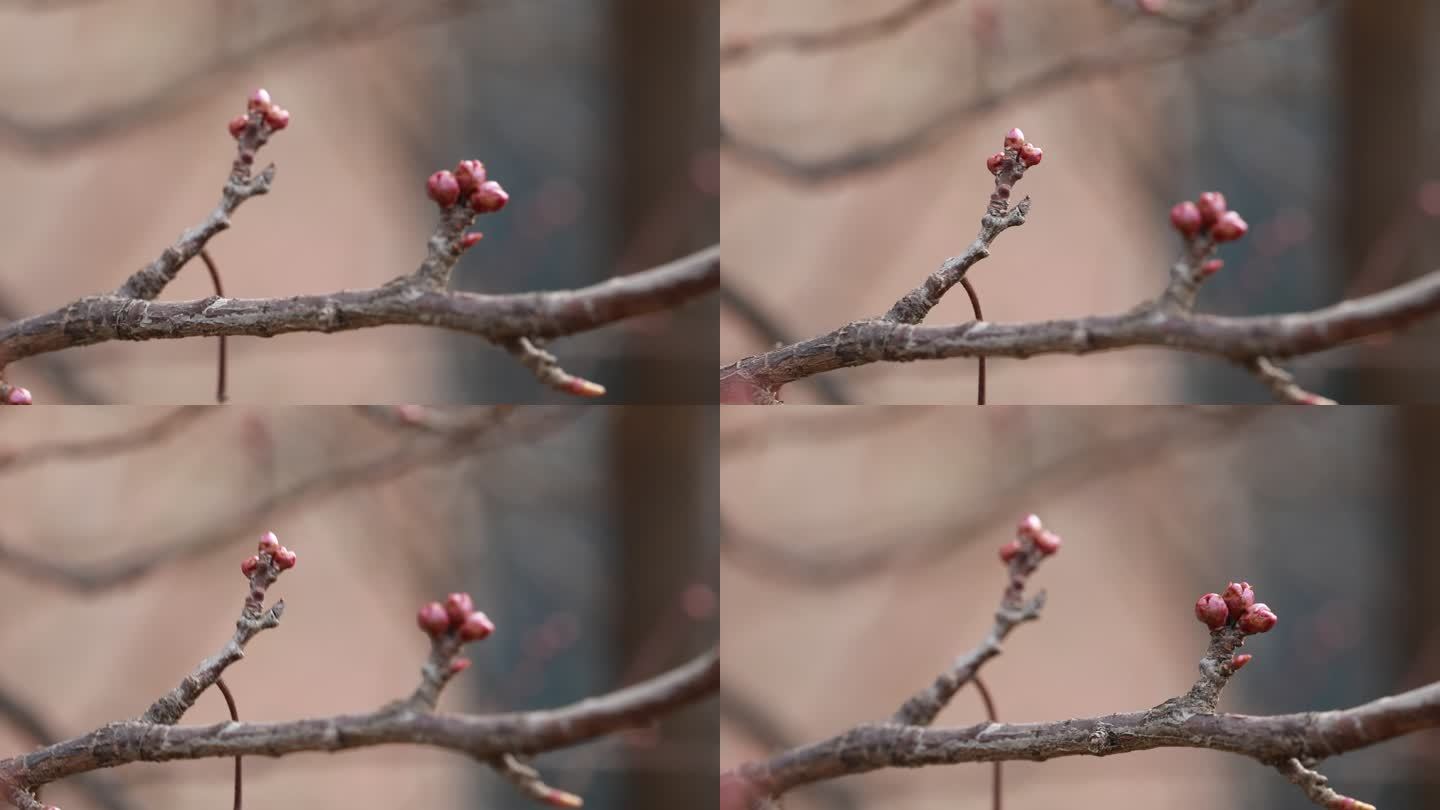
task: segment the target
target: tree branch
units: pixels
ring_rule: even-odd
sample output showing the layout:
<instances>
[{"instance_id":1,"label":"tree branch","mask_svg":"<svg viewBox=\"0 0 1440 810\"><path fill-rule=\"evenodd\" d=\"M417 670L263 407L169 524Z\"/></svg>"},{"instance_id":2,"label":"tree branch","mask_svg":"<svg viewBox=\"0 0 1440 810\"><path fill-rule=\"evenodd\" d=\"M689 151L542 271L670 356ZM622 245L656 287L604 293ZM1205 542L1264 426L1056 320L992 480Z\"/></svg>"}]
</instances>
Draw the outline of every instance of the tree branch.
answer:
<instances>
[{"instance_id":1,"label":"tree branch","mask_svg":"<svg viewBox=\"0 0 1440 810\"><path fill-rule=\"evenodd\" d=\"M1010 582L990 636L976 650L957 659L932 685L912 698L888 722L859 725L829 739L785 751L767 760L747 763L722 776L722 787L755 800L773 799L798 786L886 768L1017 760L1042 761L1065 756L1102 756L1163 747L1201 748L1244 755L1278 769L1319 805L1337 810L1375 810L1369 804L1335 793L1312 767L1320 760L1420 730L1440 727L1440 682L1343 710L1264 716L1215 713L1223 688L1253 656L1237 654L1248 638L1275 628L1278 619L1265 603L1257 603L1249 583L1232 583L1223 594L1204 594L1195 606L1195 617L1210 629L1210 642L1199 666L1200 675L1188 691L1147 710L1049 722L1008 724L988 722L961 728L935 729L926 727L962 684L975 677L980 665L998 652L998 641L1019 621L1034 618L1039 605L1020 602L1024 582L1041 558L1058 550L1061 542L1032 515L1020 523L1016 539L1001 547L999 556L1008 566Z\"/></svg>"},{"instance_id":2,"label":"tree branch","mask_svg":"<svg viewBox=\"0 0 1440 810\"><path fill-rule=\"evenodd\" d=\"M372 712L277 723L224 722L207 726L174 726L205 689L218 682L225 668L242 658L244 645L261 631L279 625L284 601L265 609L264 594L282 572L296 566L296 555L269 533L258 544L258 553L241 564L250 588L231 640L137 719L108 724L89 733L29 753L0 760L0 793L22 810L38 810L37 789L56 780L127 763L257 755L275 756L308 751L335 751L385 744L406 743L451 749L491 765L527 795L558 807L580 807L580 797L548 786L518 758L571 745L625 729L650 725L657 717L716 693L719 687L718 647L672 670L635 685L557 709L492 715L439 714L433 711L443 685L468 667L468 660L456 658L462 645L486 639L495 629L487 616L475 610L469 594L451 594L444 604L432 603L422 607L417 620L432 642L420 685L409 698L395 701Z\"/></svg>"},{"instance_id":3,"label":"tree branch","mask_svg":"<svg viewBox=\"0 0 1440 810\"><path fill-rule=\"evenodd\" d=\"M780 389L788 383L833 370L885 361L898 362L959 357L1004 357L1022 359L1044 354L1085 354L1146 345L1224 357L1250 371L1286 402L1333 405L1332 401L1302 389L1273 360L1318 352L1374 335L1396 332L1440 311L1440 270L1385 291L1309 312L1247 317L1208 316L1194 311L1201 284L1224 266L1214 255L1221 243L1243 238L1249 227L1217 191L1202 193L1199 204L1187 200L1172 208L1169 219L1184 241L1184 250L1171 269L1167 285L1154 297L1121 314L1022 324L997 324L979 320L952 326L924 326L920 323L976 262L987 257L995 237L1009 227L1023 224L1030 207L1029 197L1009 208L1010 193L1027 168L1040 162L1042 153L1016 128L1006 135L1005 150L987 159L995 184L978 236L961 255L948 259L919 286L902 297L882 316L852 322L823 335L742 359L719 369L722 402L771 404L779 402Z\"/></svg>"},{"instance_id":4,"label":"tree branch","mask_svg":"<svg viewBox=\"0 0 1440 810\"><path fill-rule=\"evenodd\" d=\"M487 295L444 289L462 255L479 241L479 233L465 233L479 216L502 210L509 196L495 181L486 181L484 167L477 161L462 161L455 175L446 170L432 175L428 191L440 209L439 221L427 243L427 255L418 268L377 288L271 299L208 298L174 303L154 300L186 264L201 253L212 238L229 227L231 214L246 200L268 192L275 171L272 165L253 177L249 173L256 154L272 134L289 125L289 112L272 104L268 94L258 89L250 98L247 114L231 121L230 128L237 141L237 154L219 204L209 215L111 293L84 297L53 311L0 326L0 403L29 404L30 392L3 381L4 366L27 357L110 341L236 336L270 337L293 332L336 332L390 325L425 325L477 335L520 355L543 382L569 393L596 395L597 384L566 375L553 360L524 351L525 342L557 338L592 330L629 318L666 310L716 289L719 283L719 245L663 265L575 290Z\"/></svg>"}]
</instances>

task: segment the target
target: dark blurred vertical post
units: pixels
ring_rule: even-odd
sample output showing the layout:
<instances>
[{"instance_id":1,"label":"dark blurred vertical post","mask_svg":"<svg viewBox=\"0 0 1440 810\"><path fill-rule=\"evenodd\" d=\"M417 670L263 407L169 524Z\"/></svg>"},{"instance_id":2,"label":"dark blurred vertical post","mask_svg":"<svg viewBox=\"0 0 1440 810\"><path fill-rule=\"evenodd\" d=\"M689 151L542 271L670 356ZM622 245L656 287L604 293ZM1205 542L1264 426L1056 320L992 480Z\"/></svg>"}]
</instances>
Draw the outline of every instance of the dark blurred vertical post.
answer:
<instances>
[{"instance_id":1,"label":"dark blurred vertical post","mask_svg":"<svg viewBox=\"0 0 1440 810\"><path fill-rule=\"evenodd\" d=\"M700 653L718 633L714 620L706 620L709 632L696 632L696 620L682 611L684 589L693 584L709 585L718 594L718 517L715 494L718 490L718 413L715 407L642 406L614 409L614 504L621 555L618 564L623 586L616 588L619 637L615 646L623 666L642 665L644 673L653 673ZM626 807L635 810L666 810L715 807L718 802L712 775L718 761L718 703L712 699L663 721L662 748L635 750L623 771L634 774L626 788Z\"/></svg>"},{"instance_id":2,"label":"dark blurred vertical post","mask_svg":"<svg viewBox=\"0 0 1440 810\"><path fill-rule=\"evenodd\" d=\"M1440 262L1435 219L1422 216L1416 199L1421 182L1440 171L1440 159L1433 145L1439 133L1435 121L1440 108L1435 70L1440 62L1426 52L1434 47L1440 14L1431 0L1393 0L1380 5L1364 0L1347 0L1338 32L1341 145L1338 166L1342 267L1367 293L1417 277ZM1417 326L1401 339L1408 349L1386 367L1363 372L1350 402L1408 403L1440 400L1440 378L1435 369L1440 328L1431 323Z\"/></svg>"},{"instance_id":3,"label":"dark blurred vertical post","mask_svg":"<svg viewBox=\"0 0 1440 810\"><path fill-rule=\"evenodd\" d=\"M695 194L697 167L712 161L718 135L718 4L712 0L612 0L618 87L617 129L619 164L615 169L615 199L619 207L622 272L643 269L714 243L719 237L718 195ZM632 333L623 346L621 371L628 401L710 403L718 401L718 378L712 365L718 365L718 298L712 296L662 317L677 318L684 324L665 345L642 332ZM697 357L714 361L696 363Z\"/></svg>"},{"instance_id":4,"label":"dark blurred vertical post","mask_svg":"<svg viewBox=\"0 0 1440 810\"><path fill-rule=\"evenodd\" d=\"M1355 278L1380 246L1400 235L1404 239L1394 257L1401 266L1381 275L1385 287L1419 275L1438 264L1434 219L1425 220L1417 209L1417 188L1440 168L1434 144L1437 135L1437 60L1427 52L1434 47L1440 16L1432 0L1394 0L1379 6L1367 0L1348 0L1338 29L1343 100L1340 213L1343 266ZM1390 589L1402 603L1394 604L1389 614L1398 618L1390 630L1395 648L1403 652L1397 661L1395 690L1413 687L1420 676L1433 681L1439 661L1417 659L1427 640L1433 642L1432 611L1421 610L1404 596L1432 593L1440 576L1440 504L1434 499L1435 481L1440 480L1440 408L1412 407L1394 411L1395 501L1402 505L1394 548L1405 562L1395 569L1410 580ZM1434 373L1440 330L1427 323L1402 339L1413 348L1397 363L1363 372L1361 390L1367 401L1404 403L1440 400L1440 375ZM1420 763L1430 757L1414 756L1413 777L1370 798L1379 806L1440 807L1440 786ZM1432 756L1438 748L1432 741L1427 747Z\"/></svg>"}]
</instances>

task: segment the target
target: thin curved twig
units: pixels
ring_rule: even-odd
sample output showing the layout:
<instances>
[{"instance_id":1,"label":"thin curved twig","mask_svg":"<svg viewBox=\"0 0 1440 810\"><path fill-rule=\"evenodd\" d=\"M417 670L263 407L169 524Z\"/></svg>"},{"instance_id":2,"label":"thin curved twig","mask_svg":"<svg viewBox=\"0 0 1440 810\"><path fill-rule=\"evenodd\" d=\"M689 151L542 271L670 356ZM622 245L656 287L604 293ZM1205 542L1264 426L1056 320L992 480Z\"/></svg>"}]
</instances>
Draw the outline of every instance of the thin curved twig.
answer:
<instances>
[{"instance_id":1,"label":"thin curved twig","mask_svg":"<svg viewBox=\"0 0 1440 810\"><path fill-rule=\"evenodd\" d=\"M959 282L967 294L971 304L975 320L980 321L984 320L977 292L968 278L962 277ZM986 358L982 356L977 358L978 367L977 380L977 405L986 405Z\"/></svg>"},{"instance_id":2,"label":"thin curved twig","mask_svg":"<svg viewBox=\"0 0 1440 810\"><path fill-rule=\"evenodd\" d=\"M226 386L227 374L227 339L226 335L220 335L218 341L217 375L216 402L222 404L227 400ZM224 298L223 288L218 268L207 250L202 248L199 254L208 270L217 298Z\"/></svg>"},{"instance_id":3,"label":"thin curved twig","mask_svg":"<svg viewBox=\"0 0 1440 810\"><path fill-rule=\"evenodd\" d=\"M243 757L237 755L234 759L233 794L233 810L242 810L242 763ZM232 693L222 677L216 679L215 684L221 693L227 705L232 721L239 723L238 708Z\"/></svg>"}]
</instances>

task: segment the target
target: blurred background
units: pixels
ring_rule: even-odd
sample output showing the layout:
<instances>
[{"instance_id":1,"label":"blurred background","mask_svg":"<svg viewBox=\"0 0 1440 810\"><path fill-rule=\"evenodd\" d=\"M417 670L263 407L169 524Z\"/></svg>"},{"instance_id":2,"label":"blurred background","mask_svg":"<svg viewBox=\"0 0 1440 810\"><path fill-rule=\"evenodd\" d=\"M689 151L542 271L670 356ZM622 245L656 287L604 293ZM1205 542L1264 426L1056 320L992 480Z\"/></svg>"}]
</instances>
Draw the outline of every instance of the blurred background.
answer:
<instances>
[{"instance_id":1,"label":"blurred background","mask_svg":"<svg viewBox=\"0 0 1440 810\"><path fill-rule=\"evenodd\" d=\"M721 16L721 99L724 272L721 354L723 363L879 313L973 239L993 183L983 164L1013 125L1044 149L1045 160L1018 188L1035 200L1027 225L998 238L992 255L969 273L991 321L1020 322L1122 312L1161 291L1180 245L1166 218L1172 203L1218 188L1251 225L1250 236L1222 250L1227 265L1202 291L1199 310L1230 316L1305 310L1389 288L1440 266L1440 67L1433 44L1440 35L1440 3L1418 0L1162 0L1162 15L1142 13L1138 0L789 0L727 0ZM1084 357L1053 356L992 363L992 400L1041 403L1266 402L1271 395L1256 379L1218 359L1144 348ZM1440 339L1434 320L1402 335L1289 362L1302 384L1348 403L1440 401L1433 347ZM786 387L786 401L974 402L974 361L869 365ZM972 319L968 300L957 291L926 322L943 325ZM851 30L830 47L802 35L775 46L775 35Z\"/></svg>"},{"instance_id":2,"label":"blurred background","mask_svg":"<svg viewBox=\"0 0 1440 810\"><path fill-rule=\"evenodd\" d=\"M1050 594L1042 619L1016 629L983 673L1003 722L1045 721L1148 708L1189 689L1208 640L1192 611L1198 596L1244 578L1279 615L1278 628L1246 646L1254 658L1222 695L1221 711L1270 714L1346 707L1440 680L1440 627L1430 606L1440 566L1440 512L1433 495L1440 467L1440 411L1424 408L1281 409L1260 407L1070 408L891 407L767 409L763 419L748 418L751 409L723 409L721 418L722 768L884 718L986 635L1005 583L996 551L1031 511L1065 539L1063 548L1030 581ZM1005 765L1006 807L1207 807L1236 805L1300 810L1314 806L1278 773L1247 759L1210 751L1171 749ZM787 796L787 808L946 810L990 807L988 765L882 771L801 789ZM1440 807L1440 736L1426 731L1327 761L1321 767L1336 789L1383 807ZM966 688L943 712L936 725L966 726L986 718L976 691Z\"/></svg>"},{"instance_id":3,"label":"blurred background","mask_svg":"<svg viewBox=\"0 0 1440 810\"><path fill-rule=\"evenodd\" d=\"M0 3L0 211L9 235L0 244L0 320L46 312L80 296L111 290L205 216L217 202L235 150L225 128L253 87L264 86L292 115L292 125L261 153L278 168L272 193L244 205L211 248L231 297L287 296L373 286L414 269L423 257L436 210L423 191L427 175L467 157L480 158L513 195L510 207L482 223L487 238L460 263L454 285L490 293L572 288L670 261L718 240L716 4L699 0L458 0L289 2L285 0L69 0L42 2L9 1ZM504 352L479 339L415 327L390 327L339 334L230 339L233 399L305 403L562 401ZM567 370L607 385L611 402L711 403L717 398L712 367L719 301L710 295L679 308L553 343ZM108 344L25 360L8 370L12 382L34 389L36 402L206 402L214 385L213 340ZM198 262L164 292L164 299L200 298L214 293Z\"/></svg>"},{"instance_id":4,"label":"blurred background","mask_svg":"<svg viewBox=\"0 0 1440 810\"><path fill-rule=\"evenodd\" d=\"M30 409L0 421L0 610L13 619L0 628L0 749L11 755L138 714L227 641L247 591L238 568L263 530L274 530L300 559L269 594L288 603L282 625L253 640L244 659L225 673L243 719L276 721L373 710L414 690L429 647L414 621L417 607L450 591L467 590L496 623L498 632L469 654L475 664L442 694L441 710L481 713L559 706L645 680L714 646L718 627L715 411L706 408L580 406L416 411L418 422L389 409L228 407L181 410L116 407ZM535 807L491 770L450 752L407 745L246 760L245 796L253 807ZM535 758L549 784L580 794L593 809L713 807L717 704L712 698L666 716L652 726ZM69 810L229 806L232 762L217 759L129 766L51 785L44 798ZM221 696L211 690L183 720L204 725L228 717Z\"/></svg>"}]
</instances>

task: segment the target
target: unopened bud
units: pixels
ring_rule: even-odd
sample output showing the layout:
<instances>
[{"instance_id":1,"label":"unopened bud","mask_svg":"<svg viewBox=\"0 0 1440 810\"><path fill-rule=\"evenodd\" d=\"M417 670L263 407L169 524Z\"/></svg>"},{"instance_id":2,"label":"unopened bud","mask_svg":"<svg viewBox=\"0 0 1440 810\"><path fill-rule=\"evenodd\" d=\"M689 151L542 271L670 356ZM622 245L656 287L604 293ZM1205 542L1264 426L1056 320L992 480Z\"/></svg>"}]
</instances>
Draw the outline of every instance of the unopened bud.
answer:
<instances>
[{"instance_id":1,"label":"unopened bud","mask_svg":"<svg viewBox=\"0 0 1440 810\"><path fill-rule=\"evenodd\" d=\"M478 186L474 193L469 196L469 206L478 213L485 214L497 212L504 208L508 202L509 195L497 181L485 181Z\"/></svg>"},{"instance_id":2,"label":"unopened bud","mask_svg":"<svg viewBox=\"0 0 1440 810\"><path fill-rule=\"evenodd\" d=\"M1202 215L1194 202L1184 201L1173 206L1170 212L1170 220L1172 224L1183 236L1190 237L1198 233L1202 226Z\"/></svg>"},{"instance_id":3,"label":"unopened bud","mask_svg":"<svg viewBox=\"0 0 1440 810\"><path fill-rule=\"evenodd\" d=\"M1198 599L1195 605L1195 617L1212 630L1218 629L1226 624L1229 618L1229 611L1225 602L1219 594L1207 593Z\"/></svg>"},{"instance_id":4,"label":"unopened bud","mask_svg":"<svg viewBox=\"0 0 1440 810\"><path fill-rule=\"evenodd\" d=\"M1256 603L1248 608L1241 616L1237 624L1241 631L1248 634L1264 633L1273 628L1278 621L1278 617L1263 603Z\"/></svg>"},{"instance_id":5,"label":"unopened bud","mask_svg":"<svg viewBox=\"0 0 1440 810\"><path fill-rule=\"evenodd\" d=\"M421 607L417 615L417 623L421 629L433 638L443 634L449 627L449 618L444 607L439 602L431 602Z\"/></svg>"},{"instance_id":6,"label":"unopened bud","mask_svg":"<svg viewBox=\"0 0 1440 810\"><path fill-rule=\"evenodd\" d=\"M1043 529L1043 525L1040 518L1037 515L1031 514L1021 520L1017 527L1017 534L1021 536L1033 537L1039 534Z\"/></svg>"},{"instance_id":7,"label":"unopened bud","mask_svg":"<svg viewBox=\"0 0 1440 810\"><path fill-rule=\"evenodd\" d=\"M444 603L444 607L452 627L458 628L474 610L474 605L471 596L467 593L456 592L448 595Z\"/></svg>"},{"instance_id":8,"label":"unopened bud","mask_svg":"<svg viewBox=\"0 0 1440 810\"><path fill-rule=\"evenodd\" d=\"M471 159L459 161L456 167L454 175L459 184L461 194L468 197L472 193L487 179L487 173L482 161Z\"/></svg>"},{"instance_id":9,"label":"unopened bud","mask_svg":"<svg viewBox=\"0 0 1440 810\"><path fill-rule=\"evenodd\" d=\"M247 106L249 110L262 112L268 109L272 103L270 95L265 89L259 88L252 92L247 100Z\"/></svg>"},{"instance_id":10,"label":"unopened bud","mask_svg":"<svg viewBox=\"0 0 1440 810\"><path fill-rule=\"evenodd\" d=\"M1248 608L1255 603L1255 594L1249 582L1231 582L1223 593L1222 597L1232 616L1239 617Z\"/></svg>"},{"instance_id":11,"label":"unopened bud","mask_svg":"<svg viewBox=\"0 0 1440 810\"><path fill-rule=\"evenodd\" d=\"M1239 214L1233 211L1227 211L1220 216L1218 220L1211 228L1211 235L1216 242L1225 242L1238 240L1248 232L1248 225Z\"/></svg>"},{"instance_id":12,"label":"unopened bud","mask_svg":"<svg viewBox=\"0 0 1440 810\"><path fill-rule=\"evenodd\" d=\"M427 179L427 195L442 208L448 208L454 205L459 198L461 190L456 178L450 171L442 170L434 173Z\"/></svg>"},{"instance_id":13,"label":"unopened bud","mask_svg":"<svg viewBox=\"0 0 1440 810\"><path fill-rule=\"evenodd\" d=\"M1203 224L1207 226L1214 224L1222 214L1228 210L1226 199L1220 192L1211 191L1201 193L1197 199L1197 208L1201 215Z\"/></svg>"},{"instance_id":14,"label":"unopened bud","mask_svg":"<svg viewBox=\"0 0 1440 810\"><path fill-rule=\"evenodd\" d=\"M274 555L274 559L277 567L281 570L287 570L293 568L297 562L297 555L291 550L282 546Z\"/></svg>"},{"instance_id":15,"label":"unopened bud","mask_svg":"<svg viewBox=\"0 0 1440 810\"><path fill-rule=\"evenodd\" d=\"M458 634L462 641L467 642L482 640L486 638L494 632L494 626L490 619L482 612L477 611L469 614L459 628Z\"/></svg>"}]
</instances>

